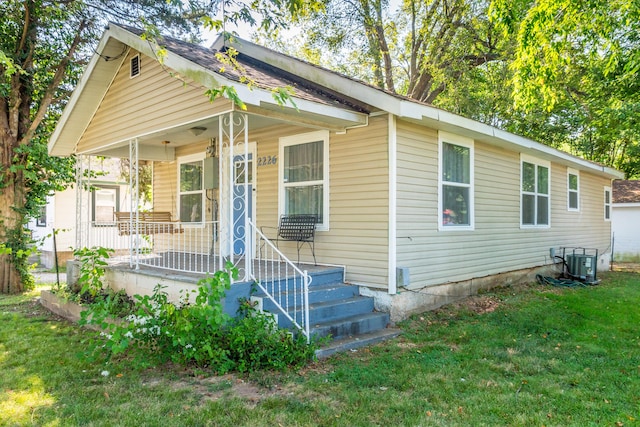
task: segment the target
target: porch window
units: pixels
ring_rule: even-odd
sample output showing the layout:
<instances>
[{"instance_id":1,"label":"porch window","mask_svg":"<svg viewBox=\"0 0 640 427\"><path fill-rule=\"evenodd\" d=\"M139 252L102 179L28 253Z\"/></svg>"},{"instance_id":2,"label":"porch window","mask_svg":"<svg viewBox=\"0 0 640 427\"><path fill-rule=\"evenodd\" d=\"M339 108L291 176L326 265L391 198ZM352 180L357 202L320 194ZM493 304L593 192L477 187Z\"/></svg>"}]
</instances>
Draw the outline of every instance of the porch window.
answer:
<instances>
[{"instance_id":1,"label":"porch window","mask_svg":"<svg viewBox=\"0 0 640 427\"><path fill-rule=\"evenodd\" d=\"M119 212L119 186L97 186L92 192L92 220L94 224L98 226L115 225L115 212Z\"/></svg>"},{"instance_id":2,"label":"porch window","mask_svg":"<svg viewBox=\"0 0 640 427\"><path fill-rule=\"evenodd\" d=\"M568 190L568 211L579 211L579 178L578 171L569 168L568 173L568 184L567 182Z\"/></svg>"},{"instance_id":3,"label":"porch window","mask_svg":"<svg viewBox=\"0 0 640 427\"><path fill-rule=\"evenodd\" d=\"M609 187L605 187L604 190L604 217L605 221L610 221L611 217L611 188Z\"/></svg>"},{"instance_id":4,"label":"porch window","mask_svg":"<svg viewBox=\"0 0 640 427\"><path fill-rule=\"evenodd\" d=\"M179 185L178 210L180 214L180 221L186 223L199 223L203 221L204 215L204 191L203 186L204 154L185 157L179 159L179 168L178 175Z\"/></svg>"},{"instance_id":5,"label":"porch window","mask_svg":"<svg viewBox=\"0 0 640 427\"><path fill-rule=\"evenodd\" d=\"M473 140L455 135L439 132L439 193L440 208L439 213L439 230L468 230L473 229L473 165L474 147Z\"/></svg>"},{"instance_id":6,"label":"porch window","mask_svg":"<svg viewBox=\"0 0 640 427\"><path fill-rule=\"evenodd\" d=\"M47 218L46 215L46 206L42 206L39 208L40 214L36 219L36 226L39 227L46 227Z\"/></svg>"},{"instance_id":7,"label":"porch window","mask_svg":"<svg viewBox=\"0 0 640 427\"><path fill-rule=\"evenodd\" d=\"M281 214L315 214L318 219L317 230L328 230L328 132L323 131L309 133L280 139L280 160L279 164L281 181L279 196Z\"/></svg>"},{"instance_id":8,"label":"porch window","mask_svg":"<svg viewBox=\"0 0 640 427\"><path fill-rule=\"evenodd\" d=\"M536 226L541 226L548 227L550 223L550 183L549 179L550 163L522 156L521 159L521 226L525 227Z\"/></svg>"}]
</instances>

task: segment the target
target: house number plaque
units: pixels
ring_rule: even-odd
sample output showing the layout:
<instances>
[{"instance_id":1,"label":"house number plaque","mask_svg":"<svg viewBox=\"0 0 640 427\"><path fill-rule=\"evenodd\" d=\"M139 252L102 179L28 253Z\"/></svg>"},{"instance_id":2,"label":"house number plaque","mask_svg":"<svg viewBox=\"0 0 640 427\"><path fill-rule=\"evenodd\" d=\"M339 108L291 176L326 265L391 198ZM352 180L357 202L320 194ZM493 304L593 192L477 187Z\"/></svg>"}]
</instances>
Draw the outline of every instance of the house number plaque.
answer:
<instances>
[{"instance_id":1,"label":"house number plaque","mask_svg":"<svg viewBox=\"0 0 640 427\"><path fill-rule=\"evenodd\" d=\"M258 157L257 160L258 161L257 165L258 167L271 165L275 165L277 162L277 156L273 155L274 156L268 156Z\"/></svg>"}]
</instances>

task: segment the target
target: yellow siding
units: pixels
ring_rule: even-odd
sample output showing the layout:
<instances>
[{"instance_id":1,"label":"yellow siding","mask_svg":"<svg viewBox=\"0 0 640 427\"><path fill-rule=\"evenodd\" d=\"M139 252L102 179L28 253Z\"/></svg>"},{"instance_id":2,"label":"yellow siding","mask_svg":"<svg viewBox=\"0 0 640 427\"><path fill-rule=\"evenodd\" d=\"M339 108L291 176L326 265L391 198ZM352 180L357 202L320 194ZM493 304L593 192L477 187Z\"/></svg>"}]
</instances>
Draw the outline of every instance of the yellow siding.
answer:
<instances>
[{"instance_id":1,"label":"yellow siding","mask_svg":"<svg viewBox=\"0 0 640 427\"><path fill-rule=\"evenodd\" d=\"M551 228L520 229L520 154L475 142L475 229L468 231L438 231L438 173L437 132L401 121L398 126L398 266L410 267L411 287L415 288L441 283L452 282L550 263L549 249L564 246L580 246L599 249L601 253L609 248L610 223L603 221L603 187L609 185L609 181L580 171L580 212L568 212L567 207L567 167L556 164L551 164Z\"/></svg>"},{"instance_id":2,"label":"yellow siding","mask_svg":"<svg viewBox=\"0 0 640 427\"><path fill-rule=\"evenodd\" d=\"M136 136L211 116L229 108L229 101L221 99L212 104L204 94L205 90L202 86L191 83L185 84L180 80L170 75L171 70L166 69L155 60L141 54L141 76L129 78L129 68L130 58L138 52L131 52L125 60L86 130L78 144L78 152L89 150L108 143L122 141Z\"/></svg>"},{"instance_id":3,"label":"yellow siding","mask_svg":"<svg viewBox=\"0 0 640 427\"><path fill-rule=\"evenodd\" d=\"M330 190L330 230L318 232L316 238L316 257L320 263L347 265L347 280L383 288L387 286L388 268L388 206L389 194L387 132L387 117L373 119L368 127L350 130L344 135L331 134L329 144ZM256 184L257 226L278 226L278 164L269 164L257 168ZM154 210L170 210L177 219L177 161L168 163L154 162ZM250 133L249 140L257 142L257 157L277 156L279 151L279 138L310 131L303 128L292 126L277 126ZM176 157L204 151L203 145L182 147L176 150ZM283 243L280 247L286 254L294 258L298 255L294 244ZM312 258L308 247L301 249L301 260L309 262ZM209 216L211 207L208 203Z\"/></svg>"}]
</instances>

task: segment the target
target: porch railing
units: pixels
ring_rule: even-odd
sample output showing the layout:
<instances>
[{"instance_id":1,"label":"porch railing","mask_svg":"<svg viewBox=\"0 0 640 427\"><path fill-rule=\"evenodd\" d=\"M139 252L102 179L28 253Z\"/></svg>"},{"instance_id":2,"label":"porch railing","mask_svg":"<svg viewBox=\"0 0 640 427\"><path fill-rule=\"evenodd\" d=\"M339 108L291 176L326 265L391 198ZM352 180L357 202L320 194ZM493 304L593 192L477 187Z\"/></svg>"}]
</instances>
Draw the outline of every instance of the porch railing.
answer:
<instances>
[{"instance_id":1,"label":"porch railing","mask_svg":"<svg viewBox=\"0 0 640 427\"><path fill-rule=\"evenodd\" d=\"M128 261L133 266L144 266L181 272L202 273L214 272L223 269L225 257L220 257L216 250L220 231L218 222L205 222L187 225L183 223L145 222L143 226L134 227L126 230L136 230L132 236L119 230L116 223L100 223L92 222L83 224L81 232L83 245L88 247L99 246L115 249L114 261ZM267 298L288 321L282 322L298 329L309 339L310 335L308 291L312 279L306 270L301 269L284 255L250 220L248 230L255 239L255 254L253 258L244 255L240 258L249 264L244 267L248 273L247 279L254 281Z\"/></svg>"},{"instance_id":2,"label":"porch railing","mask_svg":"<svg viewBox=\"0 0 640 427\"><path fill-rule=\"evenodd\" d=\"M218 236L218 223L209 221L195 224L189 224L170 222L155 222L145 221L136 227L130 228L117 227L117 223L90 223L84 225L82 229L84 245L88 247L99 246L115 249L114 261L129 261L132 266L145 266L182 272L203 273L221 270L220 260L215 250ZM133 235L128 234L130 229L134 230ZM127 232L121 233L124 228Z\"/></svg>"},{"instance_id":3,"label":"porch railing","mask_svg":"<svg viewBox=\"0 0 640 427\"><path fill-rule=\"evenodd\" d=\"M308 292L312 279L306 270L302 270L290 260L249 220L250 228L256 237L257 243L255 261L252 273L253 278L260 289L293 326L302 332L309 342L310 336L309 313L309 303Z\"/></svg>"}]
</instances>

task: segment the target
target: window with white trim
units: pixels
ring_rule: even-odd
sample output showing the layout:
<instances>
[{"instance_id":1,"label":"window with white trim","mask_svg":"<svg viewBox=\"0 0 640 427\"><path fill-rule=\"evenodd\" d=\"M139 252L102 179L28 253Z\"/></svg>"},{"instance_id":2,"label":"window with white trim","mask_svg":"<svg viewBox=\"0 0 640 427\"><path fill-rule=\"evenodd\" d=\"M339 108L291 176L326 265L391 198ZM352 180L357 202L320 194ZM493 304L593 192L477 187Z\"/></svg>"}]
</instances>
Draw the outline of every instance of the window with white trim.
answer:
<instances>
[{"instance_id":1,"label":"window with white trim","mask_svg":"<svg viewBox=\"0 0 640 427\"><path fill-rule=\"evenodd\" d=\"M96 226L105 226L110 225L115 226L115 212L119 211L119 186L97 186L92 192L92 220Z\"/></svg>"},{"instance_id":2,"label":"window with white trim","mask_svg":"<svg viewBox=\"0 0 640 427\"><path fill-rule=\"evenodd\" d=\"M567 177L568 205L568 211L579 211L579 172L576 170L568 169Z\"/></svg>"},{"instance_id":3,"label":"window with white trim","mask_svg":"<svg viewBox=\"0 0 640 427\"><path fill-rule=\"evenodd\" d=\"M536 159L527 157L523 155L521 158L521 226L526 227L536 226L543 227L548 227L550 224L550 163Z\"/></svg>"},{"instance_id":4,"label":"window with white trim","mask_svg":"<svg viewBox=\"0 0 640 427\"><path fill-rule=\"evenodd\" d=\"M329 194L329 167L328 163L329 153L329 133L325 131L312 132L280 138L279 157L278 161L280 181L279 190L279 210L281 215L302 214L315 214L318 219L317 230L328 230Z\"/></svg>"},{"instance_id":5,"label":"window with white trim","mask_svg":"<svg viewBox=\"0 0 640 427\"><path fill-rule=\"evenodd\" d=\"M199 223L203 221L204 215L205 195L203 183L204 157L204 153L179 158L178 175L179 190L178 205L178 209L180 221L186 223Z\"/></svg>"},{"instance_id":6,"label":"window with white trim","mask_svg":"<svg viewBox=\"0 0 640 427\"><path fill-rule=\"evenodd\" d=\"M604 218L606 221L610 221L611 217L611 187L604 187Z\"/></svg>"},{"instance_id":7,"label":"window with white trim","mask_svg":"<svg viewBox=\"0 0 640 427\"><path fill-rule=\"evenodd\" d=\"M473 140L455 135L439 132L439 139L439 222L441 230L473 229L474 223L473 209L474 205L473 171L474 157L474 149Z\"/></svg>"}]
</instances>

